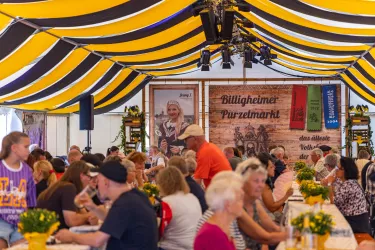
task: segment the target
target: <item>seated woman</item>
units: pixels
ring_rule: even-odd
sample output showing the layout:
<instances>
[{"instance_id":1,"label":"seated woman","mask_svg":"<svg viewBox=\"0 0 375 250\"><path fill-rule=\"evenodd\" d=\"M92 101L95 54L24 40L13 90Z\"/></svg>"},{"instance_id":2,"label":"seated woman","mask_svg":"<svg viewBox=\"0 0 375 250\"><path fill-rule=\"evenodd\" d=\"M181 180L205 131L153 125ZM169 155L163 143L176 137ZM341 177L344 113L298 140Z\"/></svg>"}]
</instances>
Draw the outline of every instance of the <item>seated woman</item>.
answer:
<instances>
[{"instance_id":1,"label":"seated woman","mask_svg":"<svg viewBox=\"0 0 375 250\"><path fill-rule=\"evenodd\" d=\"M286 233L278 232L268 232L261 227L258 223L254 221L252 217L243 209L243 213L237 219L233 221L230 227L230 236L234 239L236 250L243 250L248 249L243 238L241 232L247 235L255 241L264 244L276 244L286 239ZM223 171L217 174L216 174L212 181L213 182L223 180L228 181L233 179L233 181L243 183L243 177L237 174L234 176L232 171ZM214 212L209 208L204 214L200 220L198 224L197 231L199 231L201 227L204 223L210 219Z\"/></svg>"},{"instance_id":2,"label":"seated woman","mask_svg":"<svg viewBox=\"0 0 375 250\"><path fill-rule=\"evenodd\" d=\"M89 221L91 213L80 214L78 209L74 203L75 196L80 193L84 187L88 185L91 179L89 172L89 167L84 161L78 161L71 164L61 179L42 192L38 198L37 204L37 208L45 209L56 212L59 218L60 224L59 229L68 228L85 224Z\"/></svg>"},{"instance_id":3,"label":"seated woman","mask_svg":"<svg viewBox=\"0 0 375 250\"><path fill-rule=\"evenodd\" d=\"M332 176L328 178L328 185L330 189L330 196L331 202L335 204L346 219L350 225L354 233L370 233L369 216L367 209L366 198L363 191L358 182L359 172L357 167L353 159L346 157L342 157L338 162L338 169L336 172L336 177Z\"/></svg>"},{"instance_id":4,"label":"seated woman","mask_svg":"<svg viewBox=\"0 0 375 250\"><path fill-rule=\"evenodd\" d=\"M193 194L189 193L189 188L181 172L175 167L171 166L161 170L156 177L160 192L163 201L167 203L171 209L172 213L172 218L170 222L166 227L163 235L160 241L160 248L166 250L193 250L193 245L196 227L199 220L202 215L201 208L198 199Z\"/></svg>"},{"instance_id":5,"label":"seated woman","mask_svg":"<svg viewBox=\"0 0 375 250\"><path fill-rule=\"evenodd\" d=\"M33 175L36 185L36 189L37 197L46 189L57 181L57 178L51 163L46 160L42 160L35 163L33 168L34 170Z\"/></svg>"},{"instance_id":6,"label":"seated woman","mask_svg":"<svg viewBox=\"0 0 375 250\"><path fill-rule=\"evenodd\" d=\"M202 225L196 236L194 243L194 250L218 249L223 250L235 250L235 243L233 240L231 233L231 224L243 213L243 203L244 193L242 189L242 178L237 174L233 172L229 172L234 177L213 181L212 181L206 192L206 199L209 206L213 213L209 219Z\"/></svg>"},{"instance_id":7,"label":"seated woman","mask_svg":"<svg viewBox=\"0 0 375 250\"><path fill-rule=\"evenodd\" d=\"M263 206L259 200L265 187L265 181L267 177L267 172L258 159L254 158L249 158L249 159L239 164L236 169L237 173L242 175L244 182L243 190L245 191L244 208L248 215L253 218L253 220L263 227L267 232L280 232L280 227L274 223L270 217L265 210ZM246 243L246 247L253 250L261 250L261 244L242 232L244 238Z\"/></svg>"},{"instance_id":8,"label":"seated woman","mask_svg":"<svg viewBox=\"0 0 375 250\"><path fill-rule=\"evenodd\" d=\"M132 161L125 159L124 158L121 162L121 163L127 170L127 183L130 188L134 188L135 187L136 175L136 170L135 165Z\"/></svg>"},{"instance_id":9,"label":"seated woman","mask_svg":"<svg viewBox=\"0 0 375 250\"><path fill-rule=\"evenodd\" d=\"M275 167L272 156L268 153L264 152L260 153L259 153L257 157L267 170L267 172L268 178L267 178L265 187L262 193L262 200L265 207L269 212L273 214L275 219L273 220L279 221L284 204L291 195L293 195L293 189L289 188L285 195L279 200L275 201L275 199L273 193L274 186L272 182L271 178L273 178L275 174Z\"/></svg>"},{"instance_id":10,"label":"seated woman","mask_svg":"<svg viewBox=\"0 0 375 250\"><path fill-rule=\"evenodd\" d=\"M145 168L145 163L147 160L147 158L145 154L140 152L131 152L127 157L128 160L132 161L135 165L136 170L136 174L135 187L142 188L144 184L144 183L148 181L148 178L144 172Z\"/></svg>"}]
</instances>

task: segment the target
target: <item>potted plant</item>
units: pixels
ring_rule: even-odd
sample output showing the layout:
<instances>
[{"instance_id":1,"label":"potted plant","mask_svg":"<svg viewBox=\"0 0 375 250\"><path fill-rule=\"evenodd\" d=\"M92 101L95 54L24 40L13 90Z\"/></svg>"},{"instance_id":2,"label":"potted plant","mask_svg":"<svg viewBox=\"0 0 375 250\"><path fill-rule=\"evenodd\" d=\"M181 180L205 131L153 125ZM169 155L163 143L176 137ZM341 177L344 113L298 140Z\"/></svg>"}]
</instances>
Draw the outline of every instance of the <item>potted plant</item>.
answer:
<instances>
[{"instance_id":1,"label":"potted plant","mask_svg":"<svg viewBox=\"0 0 375 250\"><path fill-rule=\"evenodd\" d=\"M302 181L299 189L301 193L304 197L305 198L305 202L310 205L314 205L316 203L324 203L324 200L328 200L329 198L329 189L311 180L306 180Z\"/></svg>"},{"instance_id":2,"label":"potted plant","mask_svg":"<svg viewBox=\"0 0 375 250\"><path fill-rule=\"evenodd\" d=\"M151 203L152 204L156 203L155 202L155 197L158 196L159 196L159 191L158 187L154 184L149 183L145 183L142 191L148 196Z\"/></svg>"},{"instance_id":3,"label":"potted plant","mask_svg":"<svg viewBox=\"0 0 375 250\"><path fill-rule=\"evenodd\" d=\"M303 228L303 224L305 216L309 216L309 223L310 229L312 233L317 235L318 241L318 250L324 250L324 244L327 239L332 231L334 224L332 217L332 215L324 213L325 212L321 211L315 214L312 212L301 213L300 215L292 220L291 223L299 232L302 232Z\"/></svg>"},{"instance_id":4,"label":"potted plant","mask_svg":"<svg viewBox=\"0 0 375 250\"><path fill-rule=\"evenodd\" d=\"M59 224L57 215L53 212L43 209L30 209L20 215L20 221L18 224L18 228L19 232L23 235L28 242L28 250L46 250L46 243L50 235L52 235L58 228Z\"/></svg>"},{"instance_id":5,"label":"potted plant","mask_svg":"<svg viewBox=\"0 0 375 250\"><path fill-rule=\"evenodd\" d=\"M295 163L294 170L298 172L300 170L307 167L307 164L306 163L301 161L298 161Z\"/></svg>"},{"instance_id":6,"label":"potted plant","mask_svg":"<svg viewBox=\"0 0 375 250\"><path fill-rule=\"evenodd\" d=\"M315 176L315 172L314 170L307 167L304 168L298 171L296 178L297 183L299 183L299 184L304 180L313 180L314 176Z\"/></svg>"}]
</instances>

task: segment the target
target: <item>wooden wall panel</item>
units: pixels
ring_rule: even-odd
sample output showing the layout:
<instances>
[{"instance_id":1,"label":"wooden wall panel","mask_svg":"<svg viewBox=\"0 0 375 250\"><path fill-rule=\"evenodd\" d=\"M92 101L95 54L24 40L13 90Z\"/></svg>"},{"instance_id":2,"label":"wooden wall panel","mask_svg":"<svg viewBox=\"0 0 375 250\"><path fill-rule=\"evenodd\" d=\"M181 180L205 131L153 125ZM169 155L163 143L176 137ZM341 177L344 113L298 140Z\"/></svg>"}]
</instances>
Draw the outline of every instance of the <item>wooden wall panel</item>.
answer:
<instances>
[{"instance_id":1,"label":"wooden wall panel","mask_svg":"<svg viewBox=\"0 0 375 250\"><path fill-rule=\"evenodd\" d=\"M306 159L309 154L311 149L320 145L329 145L337 148L341 146L341 124L339 129L325 129L323 114L322 115L322 131L306 131L306 124L304 130L289 129L290 112L292 92L292 85L210 85L209 92L209 131L210 141L222 148L229 146L236 146L236 138L242 137L247 139L240 140L237 145L243 145L246 152L249 148L249 154L252 152L250 148L254 147L255 153L262 151L272 145L282 145L286 148L286 152L292 162L302 159ZM267 98L272 103L266 104L225 104L225 96L237 96L242 98L255 97ZM244 114L249 112L270 112L267 118L243 118ZM340 89L340 85L337 85L337 91L339 114L341 114L340 106L341 102ZM229 119L228 114L238 113L235 118ZM242 120L239 116L242 111ZM269 117L272 112L272 118Z\"/></svg>"}]
</instances>

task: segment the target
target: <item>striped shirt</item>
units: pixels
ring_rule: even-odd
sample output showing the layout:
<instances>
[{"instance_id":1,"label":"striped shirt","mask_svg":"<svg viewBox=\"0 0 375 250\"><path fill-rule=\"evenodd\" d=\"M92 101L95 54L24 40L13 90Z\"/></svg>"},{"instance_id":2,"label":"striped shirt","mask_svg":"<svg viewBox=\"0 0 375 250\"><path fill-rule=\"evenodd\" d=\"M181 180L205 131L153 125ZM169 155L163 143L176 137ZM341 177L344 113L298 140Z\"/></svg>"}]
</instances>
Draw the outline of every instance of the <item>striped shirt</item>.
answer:
<instances>
[{"instance_id":1,"label":"striped shirt","mask_svg":"<svg viewBox=\"0 0 375 250\"><path fill-rule=\"evenodd\" d=\"M10 224L15 225L19 222L19 218L20 214L27 210L28 207L36 207L36 189L31 169L27 164L22 162L20 169L16 169L10 168L3 159L0 163L0 219Z\"/></svg>"},{"instance_id":2,"label":"striped shirt","mask_svg":"<svg viewBox=\"0 0 375 250\"><path fill-rule=\"evenodd\" d=\"M230 227L230 233L232 238L234 239L235 243L236 250L245 250L246 248L245 242L242 235L240 231L236 220L234 220ZM212 210L208 209L203 215L198 222L197 228L196 232L198 233L202 226L206 223L208 219L212 217L214 213Z\"/></svg>"}]
</instances>

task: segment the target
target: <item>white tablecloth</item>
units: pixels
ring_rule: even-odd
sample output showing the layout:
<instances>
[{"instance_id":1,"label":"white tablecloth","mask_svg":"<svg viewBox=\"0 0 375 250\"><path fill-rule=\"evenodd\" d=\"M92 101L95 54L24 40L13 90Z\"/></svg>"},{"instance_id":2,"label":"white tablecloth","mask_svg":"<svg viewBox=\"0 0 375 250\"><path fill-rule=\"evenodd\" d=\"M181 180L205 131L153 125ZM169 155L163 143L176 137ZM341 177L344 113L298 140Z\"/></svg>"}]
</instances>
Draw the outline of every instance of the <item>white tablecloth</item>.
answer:
<instances>
[{"instance_id":1,"label":"white tablecloth","mask_svg":"<svg viewBox=\"0 0 375 250\"><path fill-rule=\"evenodd\" d=\"M357 242L355 238L352 230L350 226L344 217L338 209L334 204L330 204L324 203L321 209L326 213L331 214L335 223L332 234L328 239L325 244L326 250L354 250L357 246ZM289 210L293 219L301 214L299 213L307 212L313 208L309 205L301 202L295 201L291 201L302 197L298 189L298 184L294 182L292 186L294 190L293 196L291 196L285 207L284 212L285 216L289 214ZM281 242L277 248L277 250L284 250L285 248L284 242Z\"/></svg>"}]
</instances>

